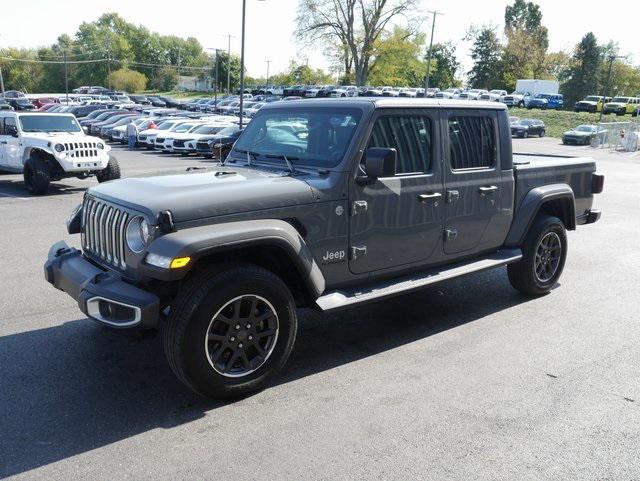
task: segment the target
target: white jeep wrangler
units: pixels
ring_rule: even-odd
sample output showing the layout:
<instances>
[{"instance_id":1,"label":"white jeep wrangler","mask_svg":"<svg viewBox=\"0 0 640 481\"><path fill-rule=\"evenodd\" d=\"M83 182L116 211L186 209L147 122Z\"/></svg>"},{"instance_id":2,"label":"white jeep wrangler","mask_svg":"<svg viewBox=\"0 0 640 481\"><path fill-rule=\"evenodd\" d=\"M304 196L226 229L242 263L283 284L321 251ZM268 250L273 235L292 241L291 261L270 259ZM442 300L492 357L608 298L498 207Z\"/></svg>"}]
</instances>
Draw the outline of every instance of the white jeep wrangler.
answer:
<instances>
[{"instance_id":1,"label":"white jeep wrangler","mask_svg":"<svg viewBox=\"0 0 640 481\"><path fill-rule=\"evenodd\" d=\"M33 194L45 194L51 182L70 177L76 177L82 179L94 176L101 182L120 178L120 169L116 159L109 155L110 148L100 138L86 136L73 114L25 113L0 111L0 170L19 173L23 173L26 188Z\"/></svg>"}]
</instances>

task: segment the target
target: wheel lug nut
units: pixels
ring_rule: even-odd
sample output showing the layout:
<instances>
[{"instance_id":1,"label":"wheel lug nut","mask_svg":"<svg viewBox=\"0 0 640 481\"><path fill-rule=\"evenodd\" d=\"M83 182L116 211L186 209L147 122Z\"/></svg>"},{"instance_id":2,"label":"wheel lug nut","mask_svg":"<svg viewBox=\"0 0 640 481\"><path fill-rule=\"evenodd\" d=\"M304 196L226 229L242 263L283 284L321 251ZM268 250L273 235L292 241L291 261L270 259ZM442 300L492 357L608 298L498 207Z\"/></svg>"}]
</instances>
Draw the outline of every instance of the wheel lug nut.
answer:
<instances>
[{"instance_id":1,"label":"wheel lug nut","mask_svg":"<svg viewBox=\"0 0 640 481\"><path fill-rule=\"evenodd\" d=\"M233 336L231 336L230 339L231 342L234 342L235 341L235 337Z\"/></svg>"},{"instance_id":2,"label":"wheel lug nut","mask_svg":"<svg viewBox=\"0 0 640 481\"><path fill-rule=\"evenodd\" d=\"M241 344L240 342L238 345L239 348L242 348L243 346L242 342Z\"/></svg>"},{"instance_id":3,"label":"wheel lug nut","mask_svg":"<svg viewBox=\"0 0 640 481\"><path fill-rule=\"evenodd\" d=\"M250 342L253 338L253 336L249 335L248 338L248 339Z\"/></svg>"},{"instance_id":4,"label":"wheel lug nut","mask_svg":"<svg viewBox=\"0 0 640 481\"><path fill-rule=\"evenodd\" d=\"M241 326L238 324L236 324L235 329L238 330L239 330Z\"/></svg>"}]
</instances>

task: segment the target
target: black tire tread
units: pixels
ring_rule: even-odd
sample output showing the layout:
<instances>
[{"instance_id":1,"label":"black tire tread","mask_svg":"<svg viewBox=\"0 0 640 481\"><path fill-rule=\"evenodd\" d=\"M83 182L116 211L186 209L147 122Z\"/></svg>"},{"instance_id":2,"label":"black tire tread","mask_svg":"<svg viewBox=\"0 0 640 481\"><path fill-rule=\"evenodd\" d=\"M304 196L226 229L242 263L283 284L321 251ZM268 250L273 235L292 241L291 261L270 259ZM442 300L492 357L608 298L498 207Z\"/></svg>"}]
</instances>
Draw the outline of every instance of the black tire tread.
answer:
<instances>
[{"instance_id":1,"label":"black tire tread","mask_svg":"<svg viewBox=\"0 0 640 481\"><path fill-rule=\"evenodd\" d=\"M514 288L527 295L534 296L540 296L546 294L561 275L564 265L564 260L566 257L566 232L563 222L557 217L546 215L538 215L526 236L522 247L523 257L520 261L508 265L507 269L509 281ZM548 230L553 225L559 225L562 229L563 252L562 253L563 258L557 272L554 280L548 287L542 288L536 284L531 271L531 256L535 254L535 250L538 239L542 233Z\"/></svg>"},{"instance_id":2,"label":"black tire tread","mask_svg":"<svg viewBox=\"0 0 640 481\"><path fill-rule=\"evenodd\" d=\"M106 168L96 173L96 177L99 183L122 178L121 177L121 172L119 164L116 158L110 155L108 164Z\"/></svg>"},{"instance_id":3,"label":"black tire tread","mask_svg":"<svg viewBox=\"0 0 640 481\"><path fill-rule=\"evenodd\" d=\"M39 155L32 155L26 162L24 168L24 173L25 185L30 193L34 195L42 195L46 193L50 185L51 179L48 166L45 160ZM35 177L33 185L27 181L28 172L33 171Z\"/></svg>"},{"instance_id":4,"label":"black tire tread","mask_svg":"<svg viewBox=\"0 0 640 481\"><path fill-rule=\"evenodd\" d=\"M172 303L169 318L163 323L162 330L163 346L168 363L172 370L181 382L196 392L204 396L208 395L192 382L185 373L184 358L181 353L182 347L182 340L191 318L210 291L218 285L228 283L239 279L245 279L250 276L263 276L268 278L269 282L281 284L288 293L288 289L279 277L267 270L251 264L222 264L193 273L181 288L178 294Z\"/></svg>"}]
</instances>

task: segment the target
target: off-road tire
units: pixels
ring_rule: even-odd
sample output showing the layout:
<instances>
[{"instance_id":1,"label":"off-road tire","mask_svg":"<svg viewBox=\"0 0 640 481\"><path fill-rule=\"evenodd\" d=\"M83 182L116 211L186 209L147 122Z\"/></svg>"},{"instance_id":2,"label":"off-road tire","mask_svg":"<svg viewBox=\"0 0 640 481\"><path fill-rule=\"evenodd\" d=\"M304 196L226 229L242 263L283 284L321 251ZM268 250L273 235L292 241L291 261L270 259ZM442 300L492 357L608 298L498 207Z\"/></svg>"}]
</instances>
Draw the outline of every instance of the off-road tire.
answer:
<instances>
[{"instance_id":1,"label":"off-road tire","mask_svg":"<svg viewBox=\"0 0 640 481\"><path fill-rule=\"evenodd\" d=\"M112 180L120 179L121 175L119 164L117 160L112 156L110 156L108 164L106 168L96 173L96 178L98 181L100 183Z\"/></svg>"},{"instance_id":2,"label":"off-road tire","mask_svg":"<svg viewBox=\"0 0 640 481\"><path fill-rule=\"evenodd\" d=\"M566 229L561 220L556 217L547 215L538 215L525 238L522 248L523 256L521 260L508 266L508 277L512 286L524 294L532 296L540 296L549 292L557 282L563 271L567 253L567 246ZM548 279L541 281L536 274L536 255L542 241L548 234L556 234L561 249L557 266L552 276Z\"/></svg>"},{"instance_id":3,"label":"off-road tire","mask_svg":"<svg viewBox=\"0 0 640 481\"><path fill-rule=\"evenodd\" d=\"M222 265L194 274L182 287L171 306L169 317L162 327L164 350L171 369L184 384L197 393L216 399L225 399L245 396L263 389L271 379L285 364L293 348L297 330L297 315L294 301L289 290L282 280L272 272L251 264ZM215 370L209 359L206 346L207 335L213 324L213 318L224 305L240 296L260 296L268 301L277 315L278 330L273 349L262 365L241 377L228 377Z\"/></svg>"},{"instance_id":4,"label":"off-road tire","mask_svg":"<svg viewBox=\"0 0 640 481\"><path fill-rule=\"evenodd\" d=\"M51 179L49 167L46 161L38 153L34 153L30 158L25 161L23 172L24 182L25 186L30 193L34 195L44 195L48 190L50 185Z\"/></svg>"}]
</instances>

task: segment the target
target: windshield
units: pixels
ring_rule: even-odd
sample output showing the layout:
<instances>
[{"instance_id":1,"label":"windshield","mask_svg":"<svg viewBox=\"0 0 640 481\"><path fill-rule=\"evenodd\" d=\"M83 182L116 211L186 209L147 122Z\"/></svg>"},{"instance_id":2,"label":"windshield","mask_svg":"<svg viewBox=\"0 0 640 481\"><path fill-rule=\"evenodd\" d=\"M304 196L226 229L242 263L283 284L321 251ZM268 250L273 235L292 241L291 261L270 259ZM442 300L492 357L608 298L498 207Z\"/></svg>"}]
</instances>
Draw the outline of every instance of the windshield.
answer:
<instances>
[{"instance_id":1,"label":"windshield","mask_svg":"<svg viewBox=\"0 0 640 481\"><path fill-rule=\"evenodd\" d=\"M202 134L207 135L214 134L219 132L225 128L225 126L212 126L202 125L192 130L192 133L198 134Z\"/></svg>"},{"instance_id":2,"label":"windshield","mask_svg":"<svg viewBox=\"0 0 640 481\"><path fill-rule=\"evenodd\" d=\"M190 123L186 123L184 124L180 124L171 128L170 131L172 131L178 133L182 133L187 132L197 124Z\"/></svg>"},{"instance_id":3,"label":"windshield","mask_svg":"<svg viewBox=\"0 0 640 481\"><path fill-rule=\"evenodd\" d=\"M533 125L534 122L532 120L528 120L524 119L526 120L521 120L519 123L522 125Z\"/></svg>"},{"instance_id":4,"label":"windshield","mask_svg":"<svg viewBox=\"0 0 640 481\"><path fill-rule=\"evenodd\" d=\"M589 96L585 98L585 101L590 101L597 102L601 100L601 98L596 96Z\"/></svg>"},{"instance_id":5,"label":"windshield","mask_svg":"<svg viewBox=\"0 0 640 481\"><path fill-rule=\"evenodd\" d=\"M624 97L614 97L612 101L612 102L627 103L629 99L630 98Z\"/></svg>"},{"instance_id":6,"label":"windshield","mask_svg":"<svg viewBox=\"0 0 640 481\"><path fill-rule=\"evenodd\" d=\"M176 121L166 121L161 123L157 126L158 130L168 130L173 127L176 123Z\"/></svg>"},{"instance_id":7,"label":"windshield","mask_svg":"<svg viewBox=\"0 0 640 481\"><path fill-rule=\"evenodd\" d=\"M234 146L234 150L244 150L254 152L256 157L285 155L295 161L315 166L334 167L341 161L354 133L361 116L361 111L346 109L323 109L317 108L308 110L261 110L257 117L249 123L241 136Z\"/></svg>"},{"instance_id":8,"label":"windshield","mask_svg":"<svg viewBox=\"0 0 640 481\"><path fill-rule=\"evenodd\" d=\"M575 130L581 132L591 132L595 130L596 129L592 126L586 125L580 125L582 126L578 126Z\"/></svg>"},{"instance_id":9,"label":"windshield","mask_svg":"<svg viewBox=\"0 0 640 481\"><path fill-rule=\"evenodd\" d=\"M37 115L19 116L22 131L27 132L80 132L81 130L74 116L57 116L42 114Z\"/></svg>"}]
</instances>

